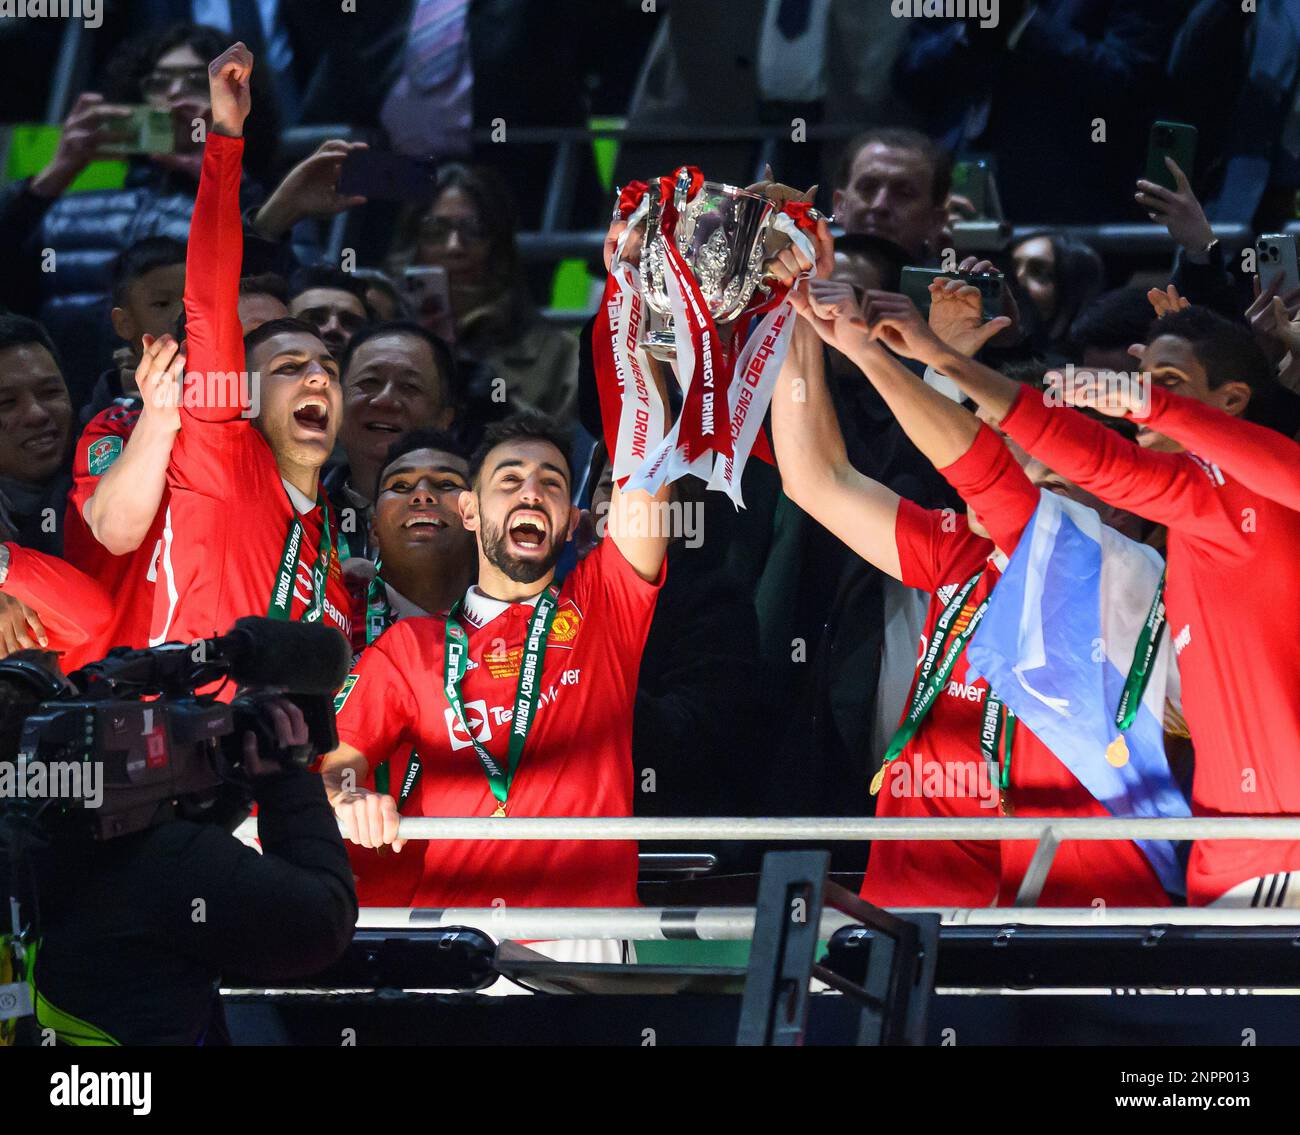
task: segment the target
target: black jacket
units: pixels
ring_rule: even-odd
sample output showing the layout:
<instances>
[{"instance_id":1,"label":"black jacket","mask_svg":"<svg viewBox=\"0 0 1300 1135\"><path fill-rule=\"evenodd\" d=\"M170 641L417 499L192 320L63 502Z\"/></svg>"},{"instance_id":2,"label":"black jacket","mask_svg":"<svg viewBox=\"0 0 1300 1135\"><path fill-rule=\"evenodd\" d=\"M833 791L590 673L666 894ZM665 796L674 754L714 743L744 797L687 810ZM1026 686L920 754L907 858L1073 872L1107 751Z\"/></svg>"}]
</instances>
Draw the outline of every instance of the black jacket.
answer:
<instances>
[{"instance_id":1,"label":"black jacket","mask_svg":"<svg viewBox=\"0 0 1300 1135\"><path fill-rule=\"evenodd\" d=\"M352 937L358 908L348 858L319 776L298 769L257 781L261 855L217 826L179 820L103 843L58 844L45 854L40 875L41 943L35 973L37 990L57 1008L94 1025L125 1045L229 1043L216 992L222 976L263 983L317 973L337 959Z\"/></svg>"}]
</instances>

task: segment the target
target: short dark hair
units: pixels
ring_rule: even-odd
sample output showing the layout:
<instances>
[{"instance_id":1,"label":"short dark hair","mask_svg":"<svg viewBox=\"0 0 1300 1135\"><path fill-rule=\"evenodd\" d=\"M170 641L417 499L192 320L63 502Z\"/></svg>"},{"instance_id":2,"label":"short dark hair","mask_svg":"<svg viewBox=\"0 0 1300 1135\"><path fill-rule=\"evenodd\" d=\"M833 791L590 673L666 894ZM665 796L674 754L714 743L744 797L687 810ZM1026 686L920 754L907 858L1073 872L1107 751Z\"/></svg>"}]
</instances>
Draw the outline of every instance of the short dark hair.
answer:
<instances>
[{"instance_id":1,"label":"short dark hair","mask_svg":"<svg viewBox=\"0 0 1300 1135\"><path fill-rule=\"evenodd\" d=\"M847 189L851 178L853 165L860 152L870 144L879 144L890 148L910 150L921 154L932 169L930 194L933 205L944 205L951 189L953 162L951 152L924 133L910 128L882 126L868 129L851 138L844 148L835 176L836 188Z\"/></svg>"},{"instance_id":2,"label":"short dark hair","mask_svg":"<svg viewBox=\"0 0 1300 1135\"><path fill-rule=\"evenodd\" d=\"M1068 338L1078 352L1088 348L1107 349L1125 349L1132 344L1144 341L1155 318L1145 287L1130 286L1106 291L1083 307L1071 327Z\"/></svg>"},{"instance_id":3,"label":"short dark hair","mask_svg":"<svg viewBox=\"0 0 1300 1135\"><path fill-rule=\"evenodd\" d=\"M1205 307L1194 305L1185 309L1172 312L1156 320L1151 326L1145 341L1148 345L1159 337L1167 335L1187 341L1206 373L1208 385L1213 390L1228 382L1238 381L1246 383L1253 394L1263 392L1273 384L1273 370L1250 330L1242 323L1232 321Z\"/></svg>"},{"instance_id":4,"label":"short dark hair","mask_svg":"<svg viewBox=\"0 0 1300 1135\"><path fill-rule=\"evenodd\" d=\"M867 234L847 233L834 239L834 252L859 256L868 260L880 270L883 291L896 291L899 287L902 269L909 264L911 256L903 247L882 237Z\"/></svg>"},{"instance_id":5,"label":"short dark hair","mask_svg":"<svg viewBox=\"0 0 1300 1135\"><path fill-rule=\"evenodd\" d=\"M429 345L437 368L444 384L451 405L459 407L462 395L459 385L458 369L450 346L441 338L418 323L410 320L395 320L369 324L356 333L348 343L341 361L341 373L346 376L357 350L368 340L384 334L401 334L420 339Z\"/></svg>"},{"instance_id":6,"label":"short dark hair","mask_svg":"<svg viewBox=\"0 0 1300 1135\"><path fill-rule=\"evenodd\" d=\"M136 241L121 252L114 262L111 293L113 305L120 306L125 302L128 288L138 279L149 272L159 268L186 264L186 243L175 238L163 236L152 236Z\"/></svg>"},{"instance_id":7,"label":"short dark hair","mask_svg":"<svg viewBox=\"0 0 1300 1135\"><path fill-rule=\"evenodd\" d=\"M389 448L379 468L371 499L376 499L387 470L402 457L411 452L423 449L430 449L449 453L468 461L470 456L461 442L449 432L422 427L409 430L399 436Z\"/></svg>"},{"instance_id":8,"label":"short dark hair","mask_svg":"<svg viewBox=\"0 0 1300 1135\"><path fill-rule=\"evenodd\" d=\"M267 321L249 332L244 338L245 357L247 358L256 347L275 335L292 332L308 334L319 340L319 332L313 325L301 319L290 316Z\"/></svg>"},{"instance_id":9,"label":"short dark hair","mask_svg":"<svg viewBox=\"0 0 1300 1135\"><path fill-rule=\"evenodd\" d=\"M564 459L570 486L573 482L572 473L571 442L568 432L552 417L535 411L524 411L488 425L479 443L470 458L469 469L471 483L476 483L487 455L497 446L513 441L526 441L537 440L546 442L558 449Z\"/></svg>"},{"instance_id":10,"label":"short dark hair","mask_svg":"<svg viewBox=\"0 0 1300 1135\"><path fill-rule=\"evenodd\" d=\"M21 315L10 313L0 313L0 350L33 343L42 346L52 356L62 375L63 368L59 353L53 341L45 327L37 321Z\"/></svg>"},{"instance_id":11,"label":"short dark hair","mask_svg":"<svg viewBox=\"0 0 1300 1135\"><path fill-rule=\"evenodd\" d=\"M258 295L269 295L287 306L289 301L289 285L284 277L273 271L242 277L239 283L239 296Z\"/></svg>"},{"instance_id":12,"label":"short dark hair","mask_svg":"<svg viewBox=\"0 0 1300 1135\"><path fill-rule=\"evenodd\" d=\"M368 318L374 318L366 299L366 286L348 273L328 265L312 265L298 268L290 277L288 289L289 300L295 299L304 292L316 288L324 288L346 292L359 299Z\"/></svg>"}]
</instances>

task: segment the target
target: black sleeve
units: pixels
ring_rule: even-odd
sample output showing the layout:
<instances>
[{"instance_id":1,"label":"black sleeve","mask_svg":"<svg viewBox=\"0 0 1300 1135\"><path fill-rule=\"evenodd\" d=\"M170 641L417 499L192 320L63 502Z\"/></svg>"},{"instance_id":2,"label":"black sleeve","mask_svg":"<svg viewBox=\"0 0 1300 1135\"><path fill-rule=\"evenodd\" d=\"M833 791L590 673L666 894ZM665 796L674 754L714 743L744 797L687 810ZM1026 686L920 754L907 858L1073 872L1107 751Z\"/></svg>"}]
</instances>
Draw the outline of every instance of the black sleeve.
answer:
<instances>
[{"instance_id":1,"label":"black sleeve","mask_svg":"<svg viewBox=\"0 0 1300 1135\"><path fill-rule=\"evenodd\" d=\"M320 971L339 957L353 935L357 913L353 876L339 830L319 775L296 770L257 781L260 854L217 828L200 829L169 865L165 925L178 950L213 966L218 972L259 980L305 976Z\"/></svg>"},{"instance_id":2,"label":"black sleeve","mask_svg":"<svg viewBox=\"0 0 1300 1135\"><path fill-rule=\"evenodd\" d=\"M0 189L0 256L7 268L0 276L0 307L34 316L38 313L40 300L39 243L37 238L44 216L57 198L45 198L31 192L29 178Z\"/></svg>"},{"instance_id":3,"label":"black sleeve","mask_svg":"<svg viewBox=\"0 0 1300 1135\"><path fill-rule=\"evenodd\" d=\"M1185 249L1178 249L1170 279L1181 295L1195 304L1208 307L1237 322L1241 321L1242 313L1249 304L1237 291L1232 277L1225 266L1221 245L1215 245L1206 264L1197 264L1188 259Z\"/></svg>"}]
</instances>

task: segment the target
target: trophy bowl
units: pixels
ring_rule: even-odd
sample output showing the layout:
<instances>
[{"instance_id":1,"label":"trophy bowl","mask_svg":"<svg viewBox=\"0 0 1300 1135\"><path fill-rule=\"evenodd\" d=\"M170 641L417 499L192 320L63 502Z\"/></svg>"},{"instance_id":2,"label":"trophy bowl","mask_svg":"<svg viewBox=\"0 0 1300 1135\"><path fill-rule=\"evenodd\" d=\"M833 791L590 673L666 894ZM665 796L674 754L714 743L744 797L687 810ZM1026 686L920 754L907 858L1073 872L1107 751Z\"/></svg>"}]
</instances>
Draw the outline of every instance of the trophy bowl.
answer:
<instances>
[{"instance_id":1,"label":"trophy bowl","mask_svg":"<svg viewBox=\"0 0 1300 1135\"><path fill-rule=\"evenodd\" d=\"M704 181L695 196L688 201L689 179L680 179L675 190L678 217L673 234L677 249L695 278L715 324L728 324L742 313L759 287L775 206L768 198L733 185ZM651 355L664 360L676 356L672 311L666 285L665 236L660 230L662 209L658 201L651 201L646 218L646 237L641 250L641 275L644 298L651 313L642 323L641 343Z\"/></svg>"}]
</instances>

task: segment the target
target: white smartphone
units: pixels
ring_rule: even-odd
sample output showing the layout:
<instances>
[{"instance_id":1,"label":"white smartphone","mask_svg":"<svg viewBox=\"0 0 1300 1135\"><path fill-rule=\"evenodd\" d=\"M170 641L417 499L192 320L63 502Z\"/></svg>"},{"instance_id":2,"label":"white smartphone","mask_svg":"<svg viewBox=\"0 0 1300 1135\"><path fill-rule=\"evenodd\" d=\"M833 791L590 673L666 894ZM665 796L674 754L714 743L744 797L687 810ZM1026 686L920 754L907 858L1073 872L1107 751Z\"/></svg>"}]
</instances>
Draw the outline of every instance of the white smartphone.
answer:
<instances>
[{"instance_id":1,"label":"white smartphone","mask_svg":"<svg viewBox=\"0 0 1300 1135\"><path fill-rule=\"evenodd\" d=\"M1297 247L1295 234L1275 234L1259 235L1256 244L1258 273L1262 287L1267 288L1280 269L1283 274L1283 281L1279 294L1284 296L1300 287L1300 265L1297 260Z\"/></svg>"}]
</instances>

